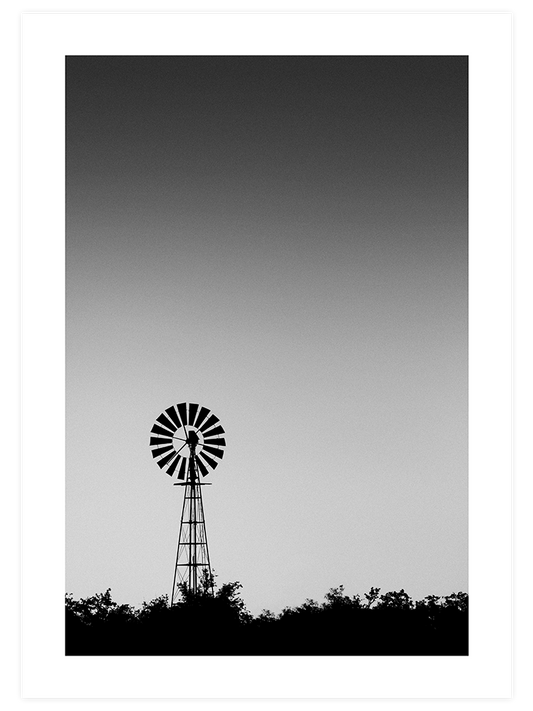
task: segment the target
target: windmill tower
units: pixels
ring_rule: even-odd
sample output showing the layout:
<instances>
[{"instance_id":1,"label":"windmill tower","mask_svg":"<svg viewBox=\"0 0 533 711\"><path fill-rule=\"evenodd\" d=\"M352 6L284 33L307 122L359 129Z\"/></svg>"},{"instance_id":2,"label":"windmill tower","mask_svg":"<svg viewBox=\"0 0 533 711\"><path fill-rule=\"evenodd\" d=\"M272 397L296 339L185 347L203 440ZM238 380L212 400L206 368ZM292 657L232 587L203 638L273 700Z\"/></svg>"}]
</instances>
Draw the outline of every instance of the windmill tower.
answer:
<instances>
[{"instance_id":1,"label":"windmill tower","mask_svg":"<svg viewBox=\"0 0 533 711\"><path fill-rule=\"evenodd\" d=\"M211 580L211 571L202 497L202 486L209 485L200 479L217 466L223 455L226 444L223 428L219 425L219 419L206 408L193 403L181 403L167 408L157 419L151 430L150 445L152 455L159 467L172 477L176 474L174 485L184 486L184 492L171 597L171 606L177 602L180 596L179 585L185 582L188 589L194 593L198 591L199 582L206 576Z\"/></svg>"}]
</instances>

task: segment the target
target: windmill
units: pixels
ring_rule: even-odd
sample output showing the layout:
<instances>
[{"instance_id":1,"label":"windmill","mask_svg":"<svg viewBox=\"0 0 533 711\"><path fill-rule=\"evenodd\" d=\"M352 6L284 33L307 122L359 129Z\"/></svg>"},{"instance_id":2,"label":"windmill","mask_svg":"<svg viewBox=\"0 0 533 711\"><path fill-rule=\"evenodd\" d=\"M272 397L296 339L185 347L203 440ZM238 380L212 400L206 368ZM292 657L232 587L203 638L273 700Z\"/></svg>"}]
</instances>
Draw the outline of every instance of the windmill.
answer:
<instances>
[{"instance_id":1,"label":"windmill","mask_svg":"<svg viewBox=\"0 0 533 711\"><path fill-rule=\"evenodd\" d=\"M197 593L199 581L207 575L207 580L212 580L201 488L207 484L200 479L200 474L204 477L217 466L223 455L226 442L223 436L225 432L219 423L219 419L206 408L193 403L188 404L184 402L168 408L159 416L151 430L150 445L152 455L159 467L172 477L176 474L174 485L185 487L179 532L170 606L178 601L180 584L185 582L190 591Z\"/></svg>"}]
</instances>

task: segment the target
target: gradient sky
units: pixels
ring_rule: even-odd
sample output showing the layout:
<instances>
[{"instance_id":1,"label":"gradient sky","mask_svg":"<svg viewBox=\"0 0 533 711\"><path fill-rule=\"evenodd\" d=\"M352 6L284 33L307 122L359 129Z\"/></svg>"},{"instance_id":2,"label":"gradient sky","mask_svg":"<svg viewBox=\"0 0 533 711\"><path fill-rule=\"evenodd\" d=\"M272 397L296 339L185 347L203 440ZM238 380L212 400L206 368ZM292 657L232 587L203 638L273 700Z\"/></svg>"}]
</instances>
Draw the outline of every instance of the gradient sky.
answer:
<instances>
[{"instance_id":1,"label":"gradient sky","mask_svg":"<svg viewBox=\"0 0 533 711\"><path fill-rule=\"evenodd\" d=\"M228 440L225 455L203 492L211 561L220 582L240 580L244 599L253 613L322 598L329 588L343 583L350 594L403 588L415 598L467 589L467 57L68 57L67 65L67 588L76 598L111 588L115 600L136 605L171 590L182 493L154 463L148 445L150 428L160 412L181 401L204 404L221 419Z\"/></svg>"}]
</instances>

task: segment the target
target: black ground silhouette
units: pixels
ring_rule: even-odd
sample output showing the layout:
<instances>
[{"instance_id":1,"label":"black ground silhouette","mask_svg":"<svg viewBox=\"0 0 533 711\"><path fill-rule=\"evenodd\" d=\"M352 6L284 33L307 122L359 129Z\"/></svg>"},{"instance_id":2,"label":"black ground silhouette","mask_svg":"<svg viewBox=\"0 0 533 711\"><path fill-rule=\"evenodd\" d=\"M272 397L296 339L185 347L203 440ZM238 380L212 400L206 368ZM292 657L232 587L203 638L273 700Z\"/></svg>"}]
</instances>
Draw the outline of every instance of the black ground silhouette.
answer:
<instances>
[{"instance_id":1,"label":"black ground silhouette","mask_svg":"<svg viewBox=\"0 0 533 711\"><path fill-rule=\"evenodd\" d=\"M346 596L343 585L329 590L322 604L308 599L299 607L287 608L277 615L267 610L255 617L248 612L239 592L242 585L235 582L223 584L212 593L207 585L194 594L181 585L182 601L169 608L167 595L144 603L139 610L113 602L110 591L75 601L70 593L66 598L66 655L468 655L468 594L460 592L445 597L429 596L420 601L413 601L403 589L382 594L378 588L373 588L363 596Z\"/></svg>"}]
</instances>

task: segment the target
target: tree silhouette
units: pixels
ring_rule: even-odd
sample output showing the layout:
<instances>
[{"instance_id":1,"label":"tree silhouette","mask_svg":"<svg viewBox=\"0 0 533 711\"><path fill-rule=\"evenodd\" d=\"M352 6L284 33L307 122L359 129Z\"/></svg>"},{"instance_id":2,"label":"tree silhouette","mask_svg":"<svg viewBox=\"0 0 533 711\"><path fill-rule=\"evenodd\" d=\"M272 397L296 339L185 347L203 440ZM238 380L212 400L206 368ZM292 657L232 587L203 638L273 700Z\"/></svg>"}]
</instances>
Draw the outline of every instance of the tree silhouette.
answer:
<instances>
[{"instance_id":1,"label":"tree silhouette","mask_svg":"<svg viewBox=\"0 0 533 711\"><path fill-rule=\"evenodd\" d=\"M217 587L213 575L203 577L196 593L181 583L179 601L170 606L167 595L159 596L137 609L114 602L110 590L76 601L70 593L66 597L66 655L105 655L373 655L468 655L468 594L460 592L443 597L431 595L416 602L403 590L380 593L380 589L372 587L363 597L346 595L343 585L329 589L322 604L308 598L300 606L284 608L278 615L265 609L255 618L247 609L241 595L242 585L238 582L229 582Z\"/></svg>"}]
</instances>

